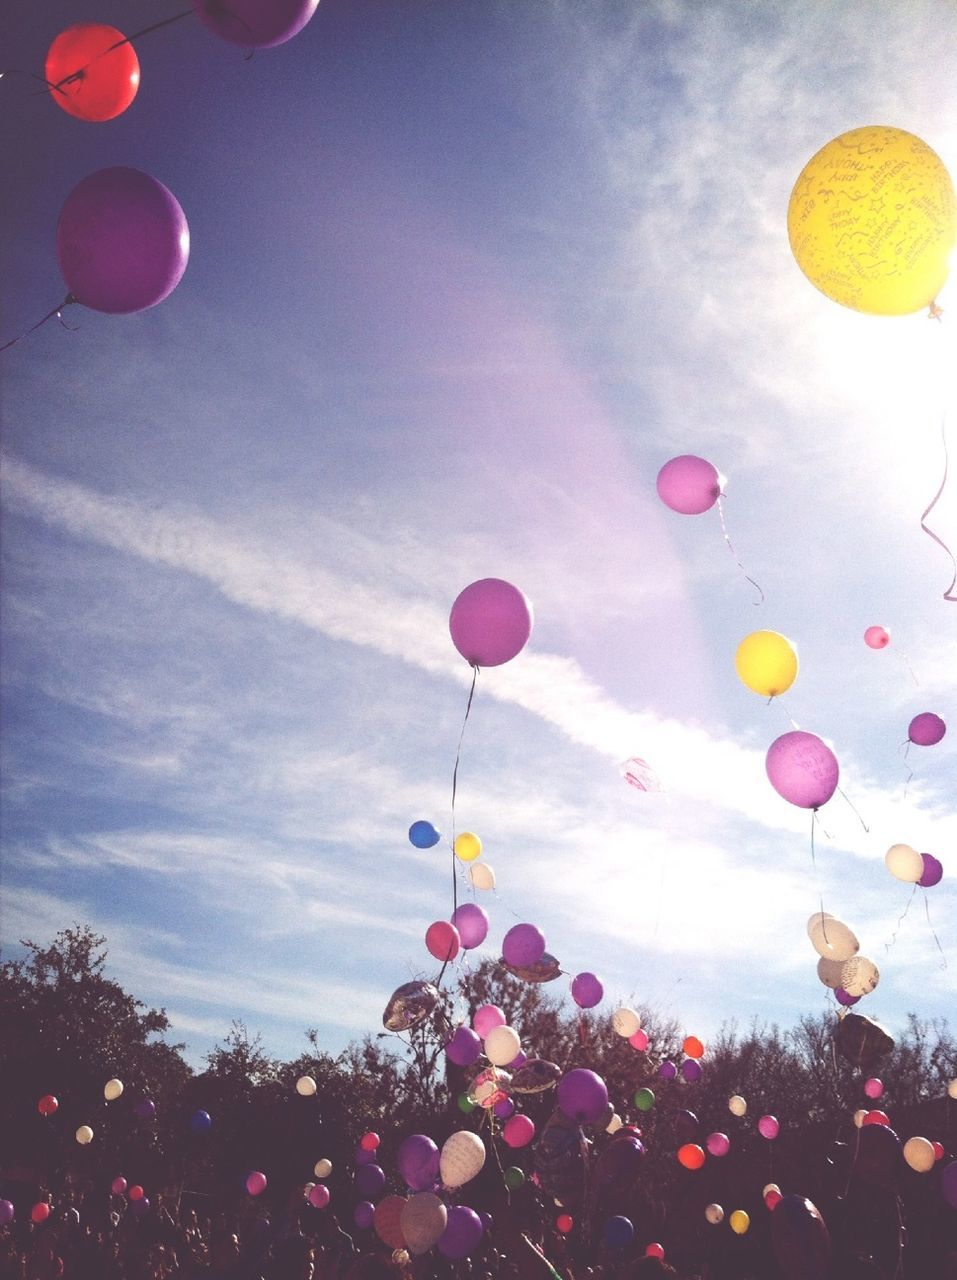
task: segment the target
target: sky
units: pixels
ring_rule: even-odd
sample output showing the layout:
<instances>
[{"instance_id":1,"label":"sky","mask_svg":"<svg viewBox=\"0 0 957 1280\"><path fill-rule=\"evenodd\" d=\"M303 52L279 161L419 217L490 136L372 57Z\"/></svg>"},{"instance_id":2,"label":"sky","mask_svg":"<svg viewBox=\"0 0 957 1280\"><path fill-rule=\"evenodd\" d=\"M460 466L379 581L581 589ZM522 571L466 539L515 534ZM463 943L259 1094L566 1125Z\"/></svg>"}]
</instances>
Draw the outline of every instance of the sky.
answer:
<instances>
[{"instance_id":1,"label":"sky","mask_svg":"<svg viewBox=\"0 0 957 1280\"><path fill-rule=\"evenodd\" d=\"M475 896L491 917L487 944L463 959L473 968L518 920L538 924L567 975L546 989L569 1002L569 977L590 969L605 982L604 1011L639 1002L707 1040L725 1022L785 1025L837 1007L818 979L805 922L820 905L852 926L882 979L857 1009L901 1030L908 1012L939 1019L957 1009L957 607L944 599L953 565L919 525L945 471L941 424L955 417L957 285L942 290L943 319L874 317L839 307L804 279L787 246L787 197L806 160L835 135L865 124L892 124L921 136L957 174L957 8L944 0L743 4L735 0L324 1L297 38L249 58L190 18L138 40L142 87L126 114L102 125L71 119L25 76L3 76L3 341L20 334L63 298L54 237L64 199L86 174L116 164L145 170L174 192L190 222L191 258L182 282L160 306L126 317L73 308L2 354L2 940L5 959L79 921L107 937L110 976L168 1017L196 1067L239 1019L278 1057L305 1052L308 1027L330 1053L378 1031L392 990L438 971L423 942L428 925L451 911L451 781L472 672L449 640L448 609L472 580L498 576L522 588L535 607L532 640L512 663L480 672L460 759L454 828L479 833L498 887ZM796 725L826 738L840 761L842 792L811 818L772 791L763 764L769 743ZM6 68L40 71L49 42L77 16L67 0L14 1L0 18ZM801 656L793 689L769 704L738 681L733 658L741 638L761 628L786 634ZM724 535L718 510L682 517L659 502L654 478L671 456L703 455L727 477ZM945 880L925 893L891 877L883 854L898 841L941 859ZM173 4L100 2L95 17L128 32L178 12ZM957 437L950 427L951 478L928 523L957 548ZM929 710L953 726L935 748L905 747L910 718ZM620 765L643 758L662 781L658 794L629 787ZM444 832L437 849L413 849L406 832L420 818ZM862 633L877 623L892 634L888 649L869 650Z\"/></svg>"}]
</instances>

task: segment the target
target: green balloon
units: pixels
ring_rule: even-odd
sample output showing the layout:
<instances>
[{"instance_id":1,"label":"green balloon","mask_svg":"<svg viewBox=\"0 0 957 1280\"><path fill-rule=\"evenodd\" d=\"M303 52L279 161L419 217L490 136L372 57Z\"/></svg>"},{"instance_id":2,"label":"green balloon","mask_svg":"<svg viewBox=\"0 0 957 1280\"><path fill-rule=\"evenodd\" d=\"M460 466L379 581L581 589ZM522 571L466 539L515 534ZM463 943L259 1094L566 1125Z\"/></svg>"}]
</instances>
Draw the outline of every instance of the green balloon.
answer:
<instances>
[{"instance_id":1,"label":"green balloon","mask_svg":"<svg viewBox=\"0 0 957 1280\"><path fill-rule=\"evenodd\" d=\"M511 1166L505 1170L504 1179L506 1187L510 1190L515 1190L519 1188L524 1184L525 1178L524 1172L518 1166Z\"/></svg>"},{"instance_id":2,"label":"green balloon","mask_svg":"<svg viewBox=\"0 0 957 1280\"><path fill-rule=\"evenodd\" d=\"M635 1092L634 1099L635 1104L639 1111L646 1112L651 1110L655 1103L655 1096L652 1090L644 1086Z\"/></svg>"},{"instance_id":3,"label":"green balloon","mask_svg":"<svg viewBox=\"0 0 957 1280\"><path fill-rule=\"evenodd\" d=\"M463 1113L468 1114L475 1109L476 1103L469 1097L468 1093L462 1093L458 1098L458 1107Z\"/></svg>"}]
</instances>

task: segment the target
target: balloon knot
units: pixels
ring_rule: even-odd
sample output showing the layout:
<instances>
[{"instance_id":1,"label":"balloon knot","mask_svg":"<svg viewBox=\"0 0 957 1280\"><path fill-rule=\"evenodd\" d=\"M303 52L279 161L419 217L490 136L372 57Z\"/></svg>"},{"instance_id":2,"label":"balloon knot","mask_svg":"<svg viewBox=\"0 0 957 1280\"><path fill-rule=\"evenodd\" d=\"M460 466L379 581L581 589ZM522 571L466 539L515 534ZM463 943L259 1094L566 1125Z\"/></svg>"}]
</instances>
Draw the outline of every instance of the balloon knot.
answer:
<instances>
[{"instance_id":1,"label":"balloon knot","mask_svg":"<svg viewBox=\"0 0 957 1280\"><path fill-rule=\"evenodd\" d=\"M927 318L933 320L941 321L944 313L942 308L933 300L929 305Z\"/></svg>"}]
</instances>

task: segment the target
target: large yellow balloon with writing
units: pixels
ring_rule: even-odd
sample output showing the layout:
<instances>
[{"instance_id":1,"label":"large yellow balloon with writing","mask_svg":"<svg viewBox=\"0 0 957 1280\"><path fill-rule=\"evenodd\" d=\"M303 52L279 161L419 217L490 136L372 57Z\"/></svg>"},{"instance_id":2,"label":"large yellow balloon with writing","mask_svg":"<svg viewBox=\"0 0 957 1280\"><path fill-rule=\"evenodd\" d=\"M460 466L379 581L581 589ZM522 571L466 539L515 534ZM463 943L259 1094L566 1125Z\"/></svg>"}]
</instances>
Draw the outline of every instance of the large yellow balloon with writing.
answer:
<instances>
[{"instance_id":1,"label":"large yellow balloon with writing","mask_svg":"<svg viewBox=\"0 0 957 1280\"><path fill-rule=\"evenodd\" d=\"M957 198L951 178L939 156L916 135L888 126L865 126L836 137L811 158L796 181L788 206L788 230L791 247L800 268L816 287L837 303L870 314L905 315L930 306L948 277L949 260L957 240Z\"/></svg>"}]
</instances>

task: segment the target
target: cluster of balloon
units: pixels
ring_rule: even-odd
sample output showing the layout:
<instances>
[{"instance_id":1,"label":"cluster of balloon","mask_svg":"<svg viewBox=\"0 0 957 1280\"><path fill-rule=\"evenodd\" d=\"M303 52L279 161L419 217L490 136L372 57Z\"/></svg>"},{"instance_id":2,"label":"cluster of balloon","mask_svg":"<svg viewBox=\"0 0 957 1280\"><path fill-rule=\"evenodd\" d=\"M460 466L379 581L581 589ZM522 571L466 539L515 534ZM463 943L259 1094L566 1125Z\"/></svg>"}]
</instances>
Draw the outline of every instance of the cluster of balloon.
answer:
<instances>
[{"instance_id":1,"label":"cluster of balloon","mask_svg":"<svg viewBox=\"0 0 957 1280\"><path fill-rule=\"evenodd\" d=\"M918 852L907 844L894 844L885 855L885 864L888 870L896 879L925 888L933 887L939 883L943 876L943 867L941 862L931 854Z\"/></svg>"},{"instance_id":2,"label":"cluster of balloon","mask_svg":"<svg viewBox=\"0 0 957 1280\"><path fill-rule=\"evenodd\" d=\"M817 971L820 982L833 991L838 1002L845 1008L853 1005L876 988L879 980L879 971L872 961L859 955L859 941L851 928L822 909L810 917L807 924L807 935L819 957Z\"/></svg>"},{"instance_id":3,"label":"cluster of balloon","mask_svg":"<svg viewBox=\"0 0 957 1280\"><path fill-rule=\"evenodd\" d=\"M819 1210L811 1201L799 1195L781 1195L774 1205L771 1216L773 1249L784 1280L825 1280L831 1273L832 1246L827 1226Z\"/></svg>"},{"instance_id":4,"label":"cluster of balloon","mask_svg":"<svg viewBox=\"0 0 957 1280\"><path fill-rule=\"evenodd\" d=\"M131 105L139 88L140 78L139 60L132 44L119 30L107 24L80 23L67 28L54 39L47 53L44 72L54 103L71 115L87 122L103 122L119 116Z\"/></svg>"}]
</instances>

